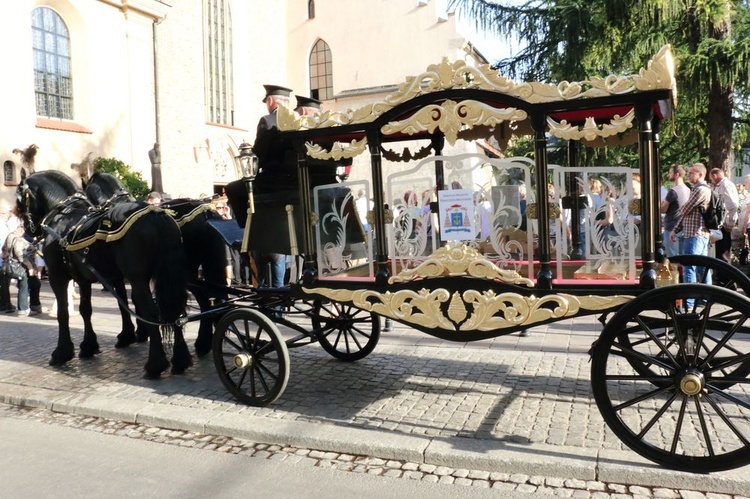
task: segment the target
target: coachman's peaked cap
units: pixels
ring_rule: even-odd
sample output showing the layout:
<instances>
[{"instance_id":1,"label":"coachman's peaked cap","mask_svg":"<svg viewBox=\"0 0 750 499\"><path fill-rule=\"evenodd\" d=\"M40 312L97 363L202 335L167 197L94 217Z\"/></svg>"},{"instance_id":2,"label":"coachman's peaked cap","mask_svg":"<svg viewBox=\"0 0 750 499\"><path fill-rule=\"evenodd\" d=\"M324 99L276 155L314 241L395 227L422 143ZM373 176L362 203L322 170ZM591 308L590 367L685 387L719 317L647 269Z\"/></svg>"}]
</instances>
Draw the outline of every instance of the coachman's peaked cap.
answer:
<instances>
[{"instance_id":1,"label":"coachman's peaked cap","mask_svg":"<svg viewBox=\"0 0 750 499\"><path fill-rule=\"evenodd\" d=\"M321 105L321 101L312 97L296 96L297 105L296 106L297 108L302 107L309 107L319 109Z\"/></svg>"},{"instance_id":2,"label":"coachman's peaked cap","mask_svg":"<svg viewBox=\"0 0 750 499\"><path fill-rule=\"evenodd\" d=\"M268 96L281 96L290 97L292 90L286 87L275 85L263 85L266 91L266 93L262 101L263 103Z\"/></svg>"}]
</instances>

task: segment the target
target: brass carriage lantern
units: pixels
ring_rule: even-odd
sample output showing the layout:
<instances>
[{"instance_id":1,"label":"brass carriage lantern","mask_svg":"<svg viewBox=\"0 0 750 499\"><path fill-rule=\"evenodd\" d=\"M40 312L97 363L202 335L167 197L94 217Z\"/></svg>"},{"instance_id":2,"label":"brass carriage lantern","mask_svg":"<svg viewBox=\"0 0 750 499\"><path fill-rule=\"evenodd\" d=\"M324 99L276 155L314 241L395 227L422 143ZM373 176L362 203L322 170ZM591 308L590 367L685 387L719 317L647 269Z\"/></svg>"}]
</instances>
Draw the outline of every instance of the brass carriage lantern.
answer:
<instances>
[{"instance_id":1,"label":"brass carriage lantern","mask_svg":"<svg viewBox=\"0 0 750 499\"><path fill-rule=\"evenodd\" d=\"M239 146L239 153L236 159L238 160L242 173L244 178L251 181L256 177L259 168L257 156L253 153L251 145L243 141Z\"/></svg>"}]
</instances>

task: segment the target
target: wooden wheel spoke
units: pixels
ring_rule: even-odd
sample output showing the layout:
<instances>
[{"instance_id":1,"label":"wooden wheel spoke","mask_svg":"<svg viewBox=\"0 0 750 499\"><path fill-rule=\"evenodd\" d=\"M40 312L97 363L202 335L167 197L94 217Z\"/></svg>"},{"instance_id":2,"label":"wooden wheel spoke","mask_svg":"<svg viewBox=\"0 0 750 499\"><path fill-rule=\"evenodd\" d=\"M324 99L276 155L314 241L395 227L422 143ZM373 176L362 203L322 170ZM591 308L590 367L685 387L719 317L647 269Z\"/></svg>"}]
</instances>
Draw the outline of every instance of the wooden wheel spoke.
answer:
<instances>
[{"instance_id":1,"label":"wooden wheel spoke","mask_svg":"<svg viewBox=\"0 0 750 499\"><path fill-rule=\"evenodd\" d=\"M660 341L648 325L646 325L640 317L636 316L636 320L643 330L651 339L657 346L673 363L673 365L677 365L677 361L672 354L667 348L662 341ZM676 326L674 330L677 330Z\"/></svg>"},{"instance_id":2,"label":"wooden wheel spoke","mask_svg":"<svg viewBox=\"0 0 750 499\"><path fill-rule=\"evenodd\" d=\"M675 431L670 449L670 454L675 454L679 441L679 437L681 433L688 400L687 396L683 396L683 398L680 409L677 421L675 428Z\"/></svg>"},{"instance_id":3,"label":"wooden wheel spoke","mask_svg":"<svg viewBox=\"0 0 750 499\"><path fill-rule=\"evenodd\" d=\"M694 402L704 440L707 447L708 452L710 456L714 456L715 454L711 440L708 430L701 404L698 397L694 397Z\"/></svg>"},{"instance_id":4,"label":"wooden wheel spoke","mask_svg":"<svg viewBox=\"0 0 750 499\"><path fill-rule=\"evenodd\" d=\"M350 343L350 341L351 333L347 331L342 331L343 336L345 345L345 349L347 353L351 353L352 349Z\"/></svg>"},{"instance_id":5,"label":"wooden wheel spoke","mask_svg":"<svg viewBox=\"0 0 750 499\"><path fill-rule=\"evenodd\" d=\"M264 372L275 381L278 377L277 373L274 372L264 365L265 361L263 362L256 362L255 366L256 365L259 372L262 371Z\"/></svg>"},{"instance_id":6,"label":"wooden wheel spoke","mask_svg":"<svg viewBox=\"0 0 750 499\"><path fill-rule=\"evenodd\" d=\"M337 348L342 336L342 331L337 329L336 332L336 337L334 342L331 342L329 341L334 348Z\"/></svg>"},{"instance_id":7,"label":"wooden wheel spoke","mask_svg":"<svg viewBox=\"0 0 750 499\"><path fill-rule=\"evenodd\" d=\"M703 340L704 334L706 333L708 321L710 317L711 309L715 303L714 301L709 301L706 306L701 315L701 323L699 331L697 336L695 340L697 345L703 345Z\"/></svg>"},{"instance_id":8,"label":"wooden wheel spoke","mask_svg":"<svg viewBox=\"0 0 750 499\"><path fill-rule=\"evenodd\" d=\"M253 380L257 379L262 386L265 393L269 393L269 387L263 375L263 372L261 368L261 364L257 363L253 363L253 370L258 376L252 376ZM255 397L255 386L253 392Z\"/></svg>"},{"instance_id":9,"label":"wooden wheel spoke","mask_svg":"<svg viewBox=\"0 0 750 499\"><path fill-rule=\"evenodd\" d=\"M617 412L654 397L658 395L667 391L671 390L671 387L663 387L661 388L657 388L620 404L613 406L613 409Z\"/></svg>"},{"instance_id":10,"label":"wooden wheel spoke","mask_svg":"<svg viewBox=\"0 0 750 499\"><path fill-rule=\"evenodd\" d=\"M352 318L356 320L356 323L368 324L372 324L373 320L370 314L362 315L365 313L364 312L360 310L353 315Z\"/></svg>"},{"instance_id":11,"label":"wooden wheel spoke","mask_svg":"<svg viewBox=\"0 0 750 499\"><path fill-rule=\"evenodd\" d=\"M245 351L246 349L242 346L235 342L230 338L225 336L224 341L224 342L230 345L238 351ZM228 355L232 355L234 354L230 354Z\"/></svg>"},{"instance_id":12,"label":"wooden wheel spoke","mask_svg":"<svg viewBox=\"0 0 750 499\"><path fill-rule=\"evenodd\" d=\"M661 417L672 404L679 394L678 392L675 392L662 406L652 418L647 423L641 430L638 434L638 438L643 439L644 437L653 426Z\"/></svg>"},{"instance_id":13,"label":"wooden wheel spoke","mask_svg":"<svg viewBox=\"0 0 750 499\"><path fill-rule=\"evenodd\" d=\"M237 329L233 323L227 328L227 332L231 332L232 334L238 341L242 345L238 345L232 341L231 337L225 335L225 340L234 346L238 350L242 351L247 349L247 345L245 335Z\"/></svg>"},{"instance_id":14,"label":"wooden wheel spoke","mask_svg":"<svg viewBox=\"0 0 750 499\"><path fill-rule=\"evenodd\" d=\"M633 375L606 375L604 380L611 381L644 381L649 382L653 384L657 384L672 383L674 379L670 376L660 376L656 375L650 376L644 376L635 374Z\"/></svg>"},{"instance_id":15,"label":"wooden wheel spoke","mask_svg":"<svg viewBox=\"0 0 750 499\"><path fill-rule=\"evenodd\" d=\"M723 373L726 368L738 364L742 364L746 362L750 362L750 353L734 357L730 357L715 365L708 368L704 369L704 373L712 373L721 370Z\"/></svg>"},{"instance_id":16,"label":"wooden wheel spoke","mask_svg":"<svg viewBox=\"0 0 750 499\"><path fill-rule=\"evenodd\" d=\"M717 354L737 332L740 329L747 319L747 317L743 317L741 321L739 321L735 324L730 329L717 343L710 352L703 360L701 367L707 365ZM711 337L712 340L716 341L716 338ZM728 349L732 347L730 346Z\"/></svg>"},{"instance_id":17,"label":"wooden wheel spoke","mask_svg":"<svg viewBox=\"0 0 750 499\"><path fill-rule=\"evenodd\" d=\"M725 413L718 405L710 394L705 394L704 398L711 406L722 421L723 421L745 446L750 446L750 442L747 438L726 415Z\"/></svg>"},{"instance_id":18,"label":"wooden wheel spoke","mask_svg":"<svg viewBox=\"0 0 750 499\"><path fill-rule=\"evenodd\" d=\"M242 369L239 378L236 383L237 388L241 388L248 373L248 369Z\"/></svg>"},{"instance_id":19,"label":"wooden wheel spoke","mask_svg":"<svg viewBox=\"0 0 750 499\"><path fill-rule=\"evenodd\" d=\"M657 358L634 350L619 343L614 343L613 346L619 347L620 351L612 351L612 355L617 355L627 359L633 359L638 360L650 365L652 364L669 371L674 371L675 369L674 365L670 365ZM670 356L673 360L675 358Z\"/></svg>"},{"instance_id":20,"label":"wooden wheel spoke","mask_svg":"<svg viewBox=\"0 0 750 499\"><path fill-rule=\"evenodd\" d=\"M733 395L728 393L715 385L711 383L705 385L711 390L710 393L713 393L720 397L724 398L733 403L741 406L746 409L750 409L750 403L744 400L740 399Z\"/></svg>"},{"instance_id":21,"label":"wooden wheel spoke","mask_svg":"<svg viewBox=\"0 0 750 499\"><path fill-rule=\"evenodd\" d=\"M349 333L352 339L356 344L358 348L362 349L362 345L360 342L357 337L357 334L362 336L368 339L370 338L370 335L363 331L355 327L352 327Z\"/></svg>"},{"instance_id":22,"label":"wooden wheel spoke","mask_svg":"<svg viewBox=\"0 0 750 499\"><path fill-rule=\"evenodd\" d=\"M718 378L712 378L712 382L723 384L750 384L750 378L746 377L739 377L729 375L731 376L725 376Z\"/></svg>"},{"instance_id":23,"label":"wooden wheel spoke","mask_svg":"<svg viewBox=\"0 0 750 499\"><path fill-rule=\"evenodd\" d=\"M276 350L272 342L262 342L261 340L260 344L261 343L253 353L254 358L261 358L268 354L271 351Z\"/></svg>"}]
</instances>

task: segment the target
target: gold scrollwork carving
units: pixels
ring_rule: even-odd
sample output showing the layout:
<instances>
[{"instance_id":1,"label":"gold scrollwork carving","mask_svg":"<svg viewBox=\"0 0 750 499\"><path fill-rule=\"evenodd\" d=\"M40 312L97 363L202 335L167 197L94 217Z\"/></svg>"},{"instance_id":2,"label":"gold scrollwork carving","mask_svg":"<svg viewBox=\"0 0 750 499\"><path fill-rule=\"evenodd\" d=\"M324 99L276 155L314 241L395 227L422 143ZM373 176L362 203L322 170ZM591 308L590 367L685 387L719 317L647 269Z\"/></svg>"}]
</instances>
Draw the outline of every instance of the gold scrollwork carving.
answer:
<instances>
[{"instance_id":1,"label":"gold scrollwork carving","mask_svg":"<svg viewBox=\"0 0 750 499\"><path fill-rule=\"evenodd\" d=\"M631 200L628 206L629 212L631 214L635 216L637 216L641 215L641 204L640 199L635 199Z\"/></svg>"},{"instance_id":2,"label":"gold scrollwork carving","mask_svg":"<svg viewBox=\"0 0 750 499\"><path fill-rule=\"evenodd\" d=\"M641 68L637 76L633 76L633 83L636 89L643 91L658 89L671 89L675 100L677 99L677 89L675 75L675 66L672 52L671 45L667 44L661 48L653 58L648 63L646 68Z\"/></svg>"},{"instance_id":3,"label":"gold scrollwork carving","mask_svg":"<svg viewBox=\"0 0 750 499\"><path fill-rule=\"evenodd\" d=\"M352 158L360 154L365 151L367 144L367 139L353 140L347 144L343 144L339 142L335 142L332 146L330 152L318 144L314 144L306 141L305 145L308 155L313 158L327 160L339 160L345 158Z\"/></svg>"},{"instance_id":4,"label":"gold scrollwork carving","mask_svg":"<svg viewBox=\"0 0 750 499\"><path fill-rule=\"evenodd\" d=\"M394 219L393 212L389 209L384 208L384 221L385 225L393 224ZM369 225L373 226L375 223L375 214L374 210L369 210L366 215L366 220Z\"/></svg>"},{"instance_id":5,"label":"gold scrollwork carving","mask_svg":"<svg viewBox=\"0 0 750 499\"><path fill-rule=\"evenodd\" d=\"M550 133L559 138L569 140L579 140L583 139L589 141L599 138L606 138L620 133L624 133L633 126L633 121L636 113L632 110L623 116L615 115L609 124L597 124L593 117L587 117L583 126L569 124L566 119L558 123L548 116L547 121Z\"/></svg>"},{"instance_id":6,"label":"gold scrollwork carving","mask_svg":"<svg viewBox=\"0 0 750 499\"><path fill-rule=\"evenodd\" d=\"M470 129L479 125L492 126L507 121L521 121L527 118L527 112L514 108L496 108L478 101L468 100L458 102L447 100L441 105L434 104L423 107L407 119L400 121L389 122L380 129L384 135L391 135L402 132L411 135L423 132L433 133L437 129L444 133L445 137L449 144L455 144L459 132L464 126Z\"/></svg>"},{"instance_id":7,"label":"gold scrollwork carving","mask_svg":"<svg viewBox=\"0 0 750 499\"><path fill-rule=\"evenodd\" d=\"M394 293L388 292L382 294L369 290L352 290L321 288L302 288L305 292L318 294L335 301L350 302L358 308L402 321L430 328L439 328L451 330L457 329L449 319L445 317L440 309L441 304L449 300L451 295L446 289L439 289L431 291L423 289L418 292L410 290L401 290Z\"/></svg>"},{"instance_id":8,"label":"gold scrollwork carving","mask_svg":"<svg viewBox=\"0 0 750 499\"><path fill-rule=\"evenodd\" d=\"M535 220L538 218L537 211L537 203L529 203L526 208L526 217L529 219ZM558 218L561 213L560 207L556 204L549 204L548 207L548 219L552 220Z\"/></svg>"},{"instance_id":9,"label":"gold scrollwork carving","mask_svg":"<svg viewBox=\"0 0 750 499\"><path fill-rule=\"evenodd\" d=\"M437 328L450 331L497 331L513 327L529 326L546 321L573 317L581 311L601 311L616 308L632 300L634 296L626 295L600 296L596 295L577 296L568 294L552 294L541 297L523 295L511 292L498 294L491 290L482 291L468 290L462 294L456 291L452 293L442 288L430 290L424 288L418 291L408 290L380 293L370 290L354 290L323 288L303 288L303 292L324 296L335 301L352 303L355 307L403 322L430 328ZM443 305L448 302L447 310L443 312Z\"/></svg>"},{"instance_id":10,"label":"gold scrollwork carving","mask_svg":"<svg viewBox=\"0 0 750 499\"><path fill-rule=\"evenodd\" d=\"M474 277L478 277L490 279L496 279L506 283L521 284L531 287L535 286L532 280L524 277L514 270L502 270L475 249L464 244L449 244L440 248L428 259L415 268L404 270L397 275L390 278L389 283L405 282L421 278L468 275Z\"/></svg>"},{"instance_id":11,"label":"gold scrollwork carving","mask_svg":"<svg viewBox=\"0 0 750 499\"><path fill-rule=\"evenodd\" d=\"M637 75L594 77L578 82L561 82L557 84L538 82L528 82L518 83L500 75L487 64L472 67L463 60L450 62L445 57L440 63L431 65L420 75L407 77L394 92L385 97L383 101L357 108L340 111L326 111L319 114L301 117L288 108L280 107L277 118L279 130L291 130L310 129L371 122L397 105L423 94L449 89L472 88L503 93L531 103L537 103L579 99L624 94L639 90L670 89L677 98L674 63L671 46L665 44Z\"/></svg>"}]
</instances>

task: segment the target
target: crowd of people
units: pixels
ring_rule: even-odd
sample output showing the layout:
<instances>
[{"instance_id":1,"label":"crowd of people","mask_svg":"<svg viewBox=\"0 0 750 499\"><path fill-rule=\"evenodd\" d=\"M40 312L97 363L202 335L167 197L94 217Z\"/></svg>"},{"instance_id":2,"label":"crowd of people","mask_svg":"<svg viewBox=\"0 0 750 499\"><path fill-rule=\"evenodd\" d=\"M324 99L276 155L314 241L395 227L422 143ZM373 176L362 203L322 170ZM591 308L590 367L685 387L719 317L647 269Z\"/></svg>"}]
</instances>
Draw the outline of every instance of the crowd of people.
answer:
<instances>
[{"instance_id":1,"label":"crowd of people","mask_svg":"<svg viewBox=\"0 0 750 499\"><path fill-rule=\"evenodd\" d=\"M743 238L746 233L749 221L747 197L740 210L740 203L738 189L721 168L714 168L709 171L703 163L694 163L686 171L684 165L671 165L668 174L668 180L672 184L661 203L661 211L664 215L663 225L665 254L668 258L677 255L709 255L709 249L713 244L716 257L732 264L732 239L739 233ZM707 208L713 192L723 200L726 211L721 228L710 230L706 225L703 214ZM683 268L683 282L704 282L725 285L729 280L719 272L704 277L705 268L685 264ZM746 176L742 181L750 187L750 176Z\"/></svg>"}]
</instances>

